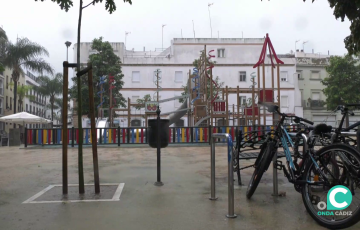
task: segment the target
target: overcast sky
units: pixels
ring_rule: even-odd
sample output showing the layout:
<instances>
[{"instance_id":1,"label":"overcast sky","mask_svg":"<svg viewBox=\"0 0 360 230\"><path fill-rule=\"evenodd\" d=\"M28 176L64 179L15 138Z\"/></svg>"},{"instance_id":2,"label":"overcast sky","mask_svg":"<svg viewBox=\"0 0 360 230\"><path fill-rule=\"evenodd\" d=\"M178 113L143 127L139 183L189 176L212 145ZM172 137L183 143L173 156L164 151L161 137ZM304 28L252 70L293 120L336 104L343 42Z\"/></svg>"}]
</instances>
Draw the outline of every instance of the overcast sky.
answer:
<instances>
[{"instance_id":1,"label":"overcast sky","mask_svg":"<svg viewBox=\"0 0 360 230\"><path fill-rule=\"evenodd\" d=\"M194 19L196 38L211 38L209 18L208 3L215 3L210 9L213 32L213 37L217 37L219 32L220 38L241 38L243 33L244 38L255 38L264 37L268 32L277 53L287 53L295 48L295 40L301 40L297 45L298 49L302 49L302 41L310 41L305 44L305 52L311 52L312 49L325 55L329 50L331 54L343 55L346 51L343 40L350 34L349 21L336 20L327 0L317 0L313 3L309 0L305 3L301 0L273 0L269 1L251 0L134 0L132 6L120 0L114 0L117 4L117 11L110 15L105 9L105 3L100 3L94 6L90 6L83 11L81 41L88 42L95 38L103 36L106 41L115 42L124 42L126 30L132 32L127 38L127 45L128 49L142 50L145 45L146 50L161 48L162 24L168 25L164 28L164 47L168 47L172 38L181 38L181 30L184 38L193 37L192 21ZM76 44L79 0L74 0L74 7L67 12L63 10L55 3L49 0L35 2L34 0L1 0L0 24L6 32L10 40L15 42L17 36L27 38L42 45L49 50L50 55L47 59L57 72L62 72L62 63L66 58L66 51L65 40ZM73 50L69 48L69 61L73 61ZM84 0L85 5L92 0Z\"/></svg>"}]
</instances>

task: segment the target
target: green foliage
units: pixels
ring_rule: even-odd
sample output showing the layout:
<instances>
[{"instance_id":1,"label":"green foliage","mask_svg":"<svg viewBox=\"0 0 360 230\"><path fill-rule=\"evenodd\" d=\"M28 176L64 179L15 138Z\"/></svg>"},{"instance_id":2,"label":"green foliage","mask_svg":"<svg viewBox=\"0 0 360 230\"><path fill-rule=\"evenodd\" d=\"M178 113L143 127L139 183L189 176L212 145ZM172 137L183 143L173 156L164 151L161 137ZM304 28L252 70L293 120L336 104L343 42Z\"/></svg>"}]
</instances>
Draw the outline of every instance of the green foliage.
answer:
<instances>
[{"instance_id":1,"label":"green foliage","mask_svg":"<svg viewBox=\"0 0 360 230\"><path fill-rule=\"evenodd\" d=\"M8 40L6 33L4 30L0 29L0 72L3 72L5 69L4 64L3 66L2 61L5 57L5 46Z\"/></svg>"},{"instance_id":2,"label":"green foliage","mask_svg":"<svg viewBox=\"0 0 360 230\"><path fill-rule=\"evenodd\" d=\"M145 102L147 101L151 101L153 100L150 94L146 94L143 98L137 99L136 102L138 104L144 104L144 106L140 106L134 107L138 110L140 110L140 109L145 107Z\"/></svg>"},{"instance_id":3,"label":"green foliage","mask_svg":"<svg viewBox=\"0 0 360 230\"><path fill-rule=\"evenodd\" d=\"M329 75L330 76L321 81L326 87L323 92L327 98L326 100L327 110L334 110L338 105L352 103L360 103L360 95L358 91L360 87L360 67L358 64L359 60L350 55L347 55L344 57L335 56L330 58L330 64L325 68Z\"/></svg>"},{"instance_id":4,"label":"green foliage","mask_svg":"<svg viewBox=\"0 0 360 230\"><path fill-rule=\"evenodd\" d=\"M220 82L220 79L217 75L216 77L212 79L217 83L215 84L209 79L208 78L207 85L207 98L210 98L210 86L212 83L213 92L213 96L214 96L219 92L220 92L222 87L224 86L224 82ZM189 93L188 90L188 85L182 86L184 90L181 94L181 95L185 95ZM214 61L212 61L207 57L206 56L207 64L208 62L207 66L216 64L216 62ZM194 67L198 67L198 63L200 60L201 59L196 59L193 61L193 65ZM180 98L179 101L180 103L184 103L186 100L186 98ZM207 72L210 77L210 70L207 71ZM217 99L219 99L219 96L217 96Z\"/></svg>"},{"instance_id":5,"label":"green foliage","mask_svg":"<svg viewBox=\"0 0 360 230\"><path fill-rule=\"evenodd\" d=\"M113 49L108 41L104 42L102 37L93 39L91 49L96 51L96 53L89 56L89 60L92 64L93 68L94 96L95 110L100 103L100 98L97 94L97 92L100 92L100 76L106 76L105 82L102 86L102 88L105 92L103 94L103 99L104 103L102 105L103 108L109 108L110 93L109 88L109 77L110 75L114 76L115 81L113 84L114 88L112 89L113 101L113 106L118 108L119 104L122 107L126 107L126 101L120 92L121 89L124 83L122 80L124 76L121 70L121 62L119 57L115 54ZM81 107L83 114L88 114L90 105L89 106L89 102L88 75L81 76L81 91L83 102ZM69 91L71 98L77 98L77 77L72 78L74 85Z\"/></svg>"},{"instance_id":6,"label":"green foliage","mask_svg":"<svg viewBox=\"0 0 360 230\"><path fill-rule=\"evenodd\" d=\"M54 103L55 103L56 96L62 96L63 82L63 77L62 73L58 73L53 77L44 76L40 76L36 79L38 79L39 86L34 86L34 90L42 95L50 97L49 98L50 105L51 111L51 120L53 120Z\"/></svg>"},{"instance_id":7,"label":"green foliage","mask_svg":"<svg viewBox=\"0 0 360 230\"><path fill-rule=\"evenodd\" d=\"M55 2L60 6L61 10L65 10L67 12L73 5L73 0L52 0L50 1ZM105 8L110 14L116 11L116 7L115 0L105 0L105 4ZM101 4L104 0L94 0L87 5L83 7L83 9L92 4L93 5L100 2ZM126 3L127 2L130 4L132 4L132 0L122 0ZM42 3L45 0L41 0ZM34 0L37 1L39 0Z\"/></svg>"}]
</instances>

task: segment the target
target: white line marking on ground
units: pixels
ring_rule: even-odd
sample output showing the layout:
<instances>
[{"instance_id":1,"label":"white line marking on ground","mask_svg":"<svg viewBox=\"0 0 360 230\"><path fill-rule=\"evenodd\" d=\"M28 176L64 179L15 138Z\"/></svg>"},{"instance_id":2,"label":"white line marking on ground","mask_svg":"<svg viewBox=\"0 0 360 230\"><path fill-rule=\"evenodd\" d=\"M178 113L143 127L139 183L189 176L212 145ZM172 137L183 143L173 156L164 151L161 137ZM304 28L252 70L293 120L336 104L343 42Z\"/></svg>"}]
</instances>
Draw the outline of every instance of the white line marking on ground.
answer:
<instances>
[{"instance_id":1,"label":"white line marking on ground","mask_svg":"<svg viewBox=\"0 0 360 230\"><path fill-rule=\"evenodd\" d=\"M23 204L28 203L33 203L31 204L38 203L43 203L41 204L48 203L67 203L96 202L118 201L120 201L120 197L124 187L125 183L106 183L99 185L101 186L105 186L118 185L118 186L112 198L112 199L83 200L69 200L49 201L35 201L35 199L36 199L51 189L55 187L59 187L63 186L61 184L51 185L41 191L28 199L29 200L24 201ZM68 186L78 186L78 184L68 184ZM85 184L85 186L91 186L94 184Z\"/></svg>"},{"instance_id":2,"label":"white line marking on ground","mask_svg":"<svg viewBox=\"0 0 360 230\"><path fill-rule=\"evenodd\" d=\"M51 185L49 186L38 193L31 197L27 200L22 203L29 203L36 199L42 195L46 192L53 188L54 186L55 185Z\"/></svg>"}]
</instances>

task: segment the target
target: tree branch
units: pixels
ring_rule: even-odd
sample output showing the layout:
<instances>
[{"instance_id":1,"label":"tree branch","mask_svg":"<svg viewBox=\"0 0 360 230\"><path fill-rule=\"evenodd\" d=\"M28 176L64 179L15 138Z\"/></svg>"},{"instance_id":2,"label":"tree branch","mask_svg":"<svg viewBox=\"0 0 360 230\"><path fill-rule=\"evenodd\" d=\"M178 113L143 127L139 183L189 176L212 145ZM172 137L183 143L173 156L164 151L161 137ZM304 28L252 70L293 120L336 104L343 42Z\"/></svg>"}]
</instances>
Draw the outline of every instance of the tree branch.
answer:
<instances>
[{"instance_id":1,"label":"tree branch","mask_svg":"<svg viewBox=\"0 0 360 230\"><path fill-rule=\"evenodd\" d=\"M87 5L81 8L84 9L90 5L95 3L95 0L93 1Z\"/></svg>"}]
</instances>

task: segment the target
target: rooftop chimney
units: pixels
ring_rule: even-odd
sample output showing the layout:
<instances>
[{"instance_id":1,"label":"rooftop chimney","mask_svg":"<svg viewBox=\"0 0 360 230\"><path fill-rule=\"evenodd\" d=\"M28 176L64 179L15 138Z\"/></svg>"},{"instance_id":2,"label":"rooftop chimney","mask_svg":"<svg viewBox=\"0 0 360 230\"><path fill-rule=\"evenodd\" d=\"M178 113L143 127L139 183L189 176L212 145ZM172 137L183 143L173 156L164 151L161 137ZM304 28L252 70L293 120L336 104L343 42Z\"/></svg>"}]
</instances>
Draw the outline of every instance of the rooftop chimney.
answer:
<instances>
[{"instance_id":1,"label":"rooftop chimney","mask_svg":"<svg viewBox=\"0 0 360 230\"><path fill-rule=\"evenodd\" d=\"M312 53L314 53L314 49L312 49Z\"/></svg>"},{"instance_id":2,"label":"rooftop chimney","mask_svg":"<svg viewBox=\"0 0 360 230\"><path fill-rule=\"evenodd\" d=\"M300 51L303 52L303 50Z\"/></svg>"},{"instance_id":3,"label":"rooftop chimney","mask_svg":"<svg viewBox=\"0 0 360 230\"><path fill-rule=\"evenodd\" d=\"M296 49L296 52L299 52L299 49Z\"/></svg>"},{"instance_id":4,"label":"rooftop chimney","mask_svg":"<svg viewBox=\"0 0 360 230\"><path fill-rule=\"evenodd\" d=\"M328 51L328 56L329 54L329 49Z\"/></svg>"},{"instance_id":5,"label":"rooftop chimney","mask_svg":"<svg viewBox=\"0 0 360 230\"><path fill-rule=\"evenodd\" d=\"M143 49L144 53L145 51L145 46Z\"/></svg>"}]
</instances>

